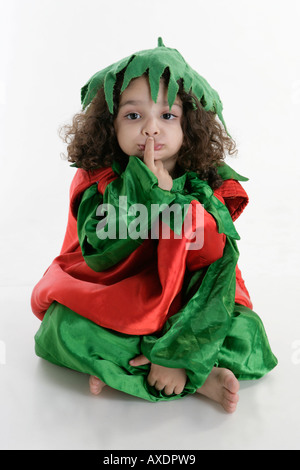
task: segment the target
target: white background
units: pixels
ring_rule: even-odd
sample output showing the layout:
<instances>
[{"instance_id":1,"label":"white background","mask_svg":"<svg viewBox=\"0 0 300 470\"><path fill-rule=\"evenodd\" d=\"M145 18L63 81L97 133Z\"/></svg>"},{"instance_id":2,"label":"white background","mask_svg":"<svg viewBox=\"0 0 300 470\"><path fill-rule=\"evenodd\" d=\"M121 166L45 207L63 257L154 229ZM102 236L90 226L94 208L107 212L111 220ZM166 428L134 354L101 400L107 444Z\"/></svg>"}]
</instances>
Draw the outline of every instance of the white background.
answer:
<instances>
[{"instance_id":1,"label":"white background","mask_svg":"<svg viewBox=\"0 0 300 470\"><path fill-rule=\"evenodd\" d=\"M211 0L152 0L148 3L137 0L0 0L0 52L1 194L0 363L0 449L299 449L300 417L299 393L300 377L299 263L299 126L300 82L299 35L300 3L296 0ZM251 294L255 310L263 319L272 348L279 360L279 366L266 377L256 382L242 383L238 408L235 414L228 415L218 406L201 397L189 397L175 402L152 404L106 388L101 396L95 398L88 393L88 377L46 363L35 356L33 337L40 323L30 310L30 295L33 287L60 249L66 224L69 185L75 171L60 155L67 150L58 136L58 129L80 110L80 89L95 72L136 51L156 47L158 36L162 36L166 46L178 49L193 68L206 78L219 93L223 102L225 122L239 149L239 157L226 160L234 169L250 178L244 186L250 196L250 204L236 225L242 239L239 245L241 253L240 266Z\"/></svg>"}]
</instances>

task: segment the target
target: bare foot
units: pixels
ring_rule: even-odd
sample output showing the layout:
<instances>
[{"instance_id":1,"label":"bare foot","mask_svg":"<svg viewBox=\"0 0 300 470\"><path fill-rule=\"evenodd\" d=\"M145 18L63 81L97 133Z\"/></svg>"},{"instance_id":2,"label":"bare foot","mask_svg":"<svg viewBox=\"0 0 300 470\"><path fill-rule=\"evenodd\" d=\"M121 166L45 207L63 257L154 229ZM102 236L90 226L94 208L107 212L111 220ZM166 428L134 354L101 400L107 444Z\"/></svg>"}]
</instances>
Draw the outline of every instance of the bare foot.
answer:
<instances>
[{"instance_id":1,"label":"bare foot","mask_svg":"<svg viewBox=\"0 0 300 470\"><path fill-rule=\"evenodd\" d=\"M100 394L103 388L106 384L97 377L95 376L90 376L89 381L90 392L95 395L96 395Z\"/></svg>"},{"instance_id":2,"label":"bare foot","mask_svg":"<svg viewBox=\"0 0 300 470\"><path fill-rule=\"evenodd\" d=\"M239 399L238 395L239 387L239 382L231 371L227 369L214 367L211 372L203 386L197 389L197 393L204 395L222 405L225 410L230 413L234 412L236 408Z\"/></svg>"}]
</instances>

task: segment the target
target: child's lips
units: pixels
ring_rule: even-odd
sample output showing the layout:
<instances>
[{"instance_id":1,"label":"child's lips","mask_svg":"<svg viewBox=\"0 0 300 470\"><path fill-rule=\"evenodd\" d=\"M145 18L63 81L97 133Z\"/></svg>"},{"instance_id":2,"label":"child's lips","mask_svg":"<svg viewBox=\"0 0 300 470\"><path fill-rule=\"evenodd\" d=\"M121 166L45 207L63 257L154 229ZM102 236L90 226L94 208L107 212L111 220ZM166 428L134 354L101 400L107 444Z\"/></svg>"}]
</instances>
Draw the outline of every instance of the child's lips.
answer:
<instances>
[{"instance_id":1,"label":"child's lips","mask_svg":"<svg viewBox=\"0 0 300 470\"><path fill-rule=\"evenodd\" d=\"M164 144L155 144L154 146L154 150L157 151L162 149L163 145ZM138 145L139 149L142 151L146 150L145 149L145 145Z\"/></svg>"},{"instance_id":2,"label":"child's lips","mask_svg":"<svg viewBox=\"0 0 300 470\"><path fill-rule=\"evenodd\" d=\"M164 144L158 144L154 146L154 150L157 151L162 149L163 145Z\"/></svg>"}]
</instances>

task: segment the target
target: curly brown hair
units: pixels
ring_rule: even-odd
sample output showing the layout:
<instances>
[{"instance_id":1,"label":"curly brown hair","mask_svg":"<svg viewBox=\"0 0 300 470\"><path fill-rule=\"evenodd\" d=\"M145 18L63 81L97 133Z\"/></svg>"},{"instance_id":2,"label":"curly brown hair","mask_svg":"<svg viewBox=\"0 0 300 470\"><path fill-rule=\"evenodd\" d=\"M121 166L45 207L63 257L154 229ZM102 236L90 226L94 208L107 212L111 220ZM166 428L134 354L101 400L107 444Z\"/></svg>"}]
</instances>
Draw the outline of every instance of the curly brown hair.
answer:
<instances>
[{"instance_id":1,"label":"curly brown hair","mask_svg":"<svg viewBox=\"0 0 300 470\"><path fill-rule=\"evenodd\" d=\"M68 156L68 161L75 163L78 168L90 170L111 166L114 160L118 163L124 171L129 158L121 149L117 140L114 128L114 121L118 113L120 94L124 71L118 76L114 91L114 113L110 114L105 98L103 87L99 89L98 93L86 110L77 114L73 117L72 124L63 126L60 130L60 134L67 146ZM179 87L178 95L182 102L183 108L182 128L184 136L183 143L178 155L176 172L192 171L197 173L201 179L206 181L214 189L220 186L223 182L216 169L224 160L227 151L230 156L237 153L235 142L226 132L223 126L216 118L216 114L210 111L205 111L202 103L191 93L185 93L182 81L178 81ZM168 85L168 68L162 77Z\"/></svg>"}]
</instances>

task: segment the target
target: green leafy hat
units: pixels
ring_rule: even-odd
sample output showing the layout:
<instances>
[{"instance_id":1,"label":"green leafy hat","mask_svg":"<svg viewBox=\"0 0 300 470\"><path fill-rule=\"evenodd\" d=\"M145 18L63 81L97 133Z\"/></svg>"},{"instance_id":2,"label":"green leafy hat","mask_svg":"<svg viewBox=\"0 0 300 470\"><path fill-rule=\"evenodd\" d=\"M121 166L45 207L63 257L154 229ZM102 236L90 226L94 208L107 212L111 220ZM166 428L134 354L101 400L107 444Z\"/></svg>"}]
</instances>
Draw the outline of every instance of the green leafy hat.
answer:
<instances>
[{"instance_id":1,"label":"green leafy hat","mask_svg":"<svg viewBox=\"0 0 300 470\"><path fill-rule=\"evenodd\" d=\"M135 53L109 66L93 75L89 81L81 88L81 101L84 110L87 107L96 95L100 88L104 86L105 97L110 113L113 113L113 96L117 75L120 71L125 71L121 90L121 94L127 87L133 78L141 77L147 70L148 72L152 100L156 102L158 94L160 79L166 68L169 69L170 76L168 86L168 102L170 109L176 98L179 89L178 80L182 78L184 90L188 93L192 92L198 99L206 111L211 111L217 114L226 129L226 126L222 114L223 105L217 92L209 85L207 81L188 65L182 56L176 49L172 49L165 46L161 38L158 38L158 46L154 49L146 50Z\"/></svg>"}]
</instances>

